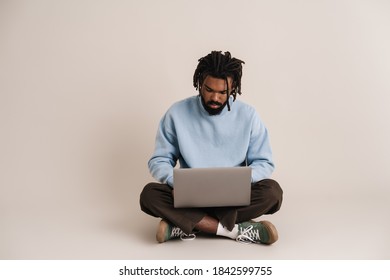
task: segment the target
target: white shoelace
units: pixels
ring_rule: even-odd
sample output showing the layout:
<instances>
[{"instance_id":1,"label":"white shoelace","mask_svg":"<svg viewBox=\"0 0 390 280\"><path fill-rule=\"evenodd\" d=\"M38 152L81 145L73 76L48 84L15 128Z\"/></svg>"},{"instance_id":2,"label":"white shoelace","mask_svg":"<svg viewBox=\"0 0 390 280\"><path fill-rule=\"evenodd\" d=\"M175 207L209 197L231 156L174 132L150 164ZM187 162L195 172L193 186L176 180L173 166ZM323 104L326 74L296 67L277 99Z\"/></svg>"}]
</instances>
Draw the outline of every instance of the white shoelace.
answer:
<instances>
[{"instance_id":1,"label":"white shoelace","mask_svg":"<svg viewBox=\"0 0 390 280\"><path fill-rule=\"evenodd\" d=\"M196 237L196 235L192 233L187 235L188 234L183 233L180 235L180 239L184 241L190 241L195 239Z\"/></svg>"},{"instance_id":2,"label":"white shoelace","mask_svg":"<svg viewBox=\"0 0 390 280\"><path fill-rule=\"evenodd\" d=\"M181 229L178 227L172 227L171 237L178 237L183 233Z\"/></svg>"},{"instance_id":3,"label":"white shoelace","mask_svg":"<svg viewBox=\"0 0 390 280\"><path fill-rule=\"evenodd\" d=\"M237 236L236 241L246 244L255 243L257 243L258 242L254 240L260 240L259 232L257 231L253 231L253 226L251 225L246 228Z\"/></svg>"},{"instance_id":4,"label":"white shoelace","mask_svg":"<svg viewBox=\"0 0 390 280\"><path fill-rule=\"evenodd\" d=\"M171 235L173 237L180 237L181 240L186 241L194 240L196 237L196 235L192 233L190 234L186 234L178 227L173 227Z\"/></svg>"}]
</instances>

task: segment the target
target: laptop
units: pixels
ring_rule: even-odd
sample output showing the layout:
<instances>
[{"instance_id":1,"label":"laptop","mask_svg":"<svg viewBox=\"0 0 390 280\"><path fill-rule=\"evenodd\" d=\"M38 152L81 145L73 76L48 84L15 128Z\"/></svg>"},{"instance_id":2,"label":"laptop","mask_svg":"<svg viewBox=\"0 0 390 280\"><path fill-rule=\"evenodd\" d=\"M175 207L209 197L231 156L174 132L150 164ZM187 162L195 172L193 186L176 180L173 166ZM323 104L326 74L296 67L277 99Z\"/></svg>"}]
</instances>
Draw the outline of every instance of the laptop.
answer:
<instances>
[{"instance_id":1,"label":"laptop","mask_svg":"<svg viewBox=\"0 0 390 280\"><path fill-rule=\"evenodd\" d=\"M238 206L245 206L250 204L251 186L251 167L221 167L217 168L186 168L174 169L174 207L177 208L189 207L193 208L198 207L215 207Z\"/></svg>"}]
</instances>

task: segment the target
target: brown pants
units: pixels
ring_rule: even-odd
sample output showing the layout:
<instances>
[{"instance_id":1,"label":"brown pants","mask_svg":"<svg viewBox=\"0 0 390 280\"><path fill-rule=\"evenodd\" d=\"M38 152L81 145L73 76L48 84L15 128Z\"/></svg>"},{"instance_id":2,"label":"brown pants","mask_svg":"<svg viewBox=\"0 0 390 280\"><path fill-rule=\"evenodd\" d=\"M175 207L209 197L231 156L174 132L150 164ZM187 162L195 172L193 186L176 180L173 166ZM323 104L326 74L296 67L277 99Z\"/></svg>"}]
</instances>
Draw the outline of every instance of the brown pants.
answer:
<instances>
[{"instance_id":1,"label":"brown pants","mask_svg":"<svg viewBox=\"0 0 390 280\"><path fill-rule=\"evenodd\" d=\"M271 179L265 179L253 184L251 192L251 202L249 206L231 207L199 208L174 208L173 201L172 188L168 185L157 183L150 183L145 186L140 196L140 202L141 210L152 216L162 218L168 221L174 225L182 229L185 233L190 234L198 222L207 215L214 217L225 227L231 231L236 223L244 222L258 217L264 214L272 214L278 211L281 207L283 192L281 188L277 182Z\"/></svg>"}]
</instances>

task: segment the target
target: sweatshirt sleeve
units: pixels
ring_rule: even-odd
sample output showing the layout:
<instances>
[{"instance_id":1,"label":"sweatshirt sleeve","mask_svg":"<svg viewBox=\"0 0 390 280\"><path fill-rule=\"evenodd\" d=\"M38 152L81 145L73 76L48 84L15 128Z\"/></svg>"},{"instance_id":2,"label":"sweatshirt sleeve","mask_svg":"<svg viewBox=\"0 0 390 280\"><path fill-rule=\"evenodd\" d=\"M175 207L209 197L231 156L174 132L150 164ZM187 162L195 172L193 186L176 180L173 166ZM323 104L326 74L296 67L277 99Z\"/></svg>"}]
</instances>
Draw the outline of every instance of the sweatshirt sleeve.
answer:
<instances>
[{"instance_id":1,"label":"sweatshirt sleeve","mask_svg":"<svg viewBox=\"0 0 390 280\"><path fill-rule=\"evenodd\" d=\"M272 153L267 129L262 122L258 115L255 113L253 118L252 127L249 146L248 150L247 159L248 165L252 167L252 182L256 182L270 177L274 169L274 165L272 157Z\"/></svg>"},{"instance_id":2,"label":"sweatshirt sleeve","mask_svg":"<svg viewBox=\"0 0 390 280\"><path fill-rule=\"evenodd\" d=\"M179 154L178 144L176 135L171 121L168 115L165 115L160 122L159 125L156 137L154 153L148 163L149 170L151 174L155 179L164 184L168 184L169 186L173 187L173 169L176 165Z\"/></svg>"}]
</instances>

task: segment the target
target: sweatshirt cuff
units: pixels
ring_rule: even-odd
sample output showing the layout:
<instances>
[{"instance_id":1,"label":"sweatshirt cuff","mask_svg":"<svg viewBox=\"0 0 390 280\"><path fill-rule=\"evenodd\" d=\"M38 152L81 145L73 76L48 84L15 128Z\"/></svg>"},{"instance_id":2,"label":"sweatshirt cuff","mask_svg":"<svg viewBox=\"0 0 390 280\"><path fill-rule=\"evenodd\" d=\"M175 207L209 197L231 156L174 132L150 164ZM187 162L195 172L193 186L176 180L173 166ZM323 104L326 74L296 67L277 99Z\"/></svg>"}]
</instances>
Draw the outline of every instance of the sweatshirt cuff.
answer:
<instances>
[{"instance_id":1,"label":"sweatshirt cuff","mask_svg":"<svg viewBox=\"0 0 390 280\"><path fill-rule=\"evenodd\" d=\"M172 176L167 179L167 183L172 189L173 187L173 176Z\"/></svg>"}]
</instances>

